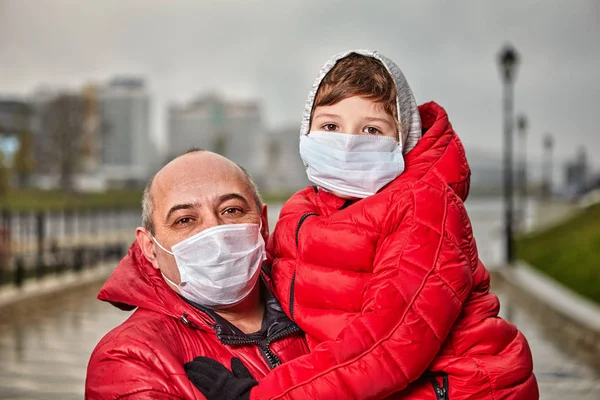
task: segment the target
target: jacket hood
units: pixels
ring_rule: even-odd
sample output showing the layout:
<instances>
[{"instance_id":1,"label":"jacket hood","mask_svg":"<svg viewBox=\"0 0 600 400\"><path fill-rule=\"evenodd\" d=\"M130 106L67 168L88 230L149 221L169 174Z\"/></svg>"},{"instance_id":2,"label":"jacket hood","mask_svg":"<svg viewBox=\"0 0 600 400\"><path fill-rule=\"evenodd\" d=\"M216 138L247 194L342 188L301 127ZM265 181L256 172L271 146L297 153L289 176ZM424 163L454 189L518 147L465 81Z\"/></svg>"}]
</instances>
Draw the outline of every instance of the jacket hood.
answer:
<instances>
[{"instance_id":1,"label":"jacket hood","mask_svg":"<svg viewBox=\"0 0 600 400\"><path fill-rule=\"evenodd\" d=\"M405 172L397 179L399 183L420 180L433 176L440 179L450 187L463 201L467 198L470 187L470 177L471 173L463 145L452 127L445 110L435 102L430 102L419 106L419 110L423 127L422 137L412 151L405 156Z\"/></svg>"},{"instance_id":2,"label":"jacket hood","mask_svg":"<svg viewBox=\"0 0 600 400\"><path fill-rule=\"evenodd\" d=\"M98 295L99 300L106 301L123 310L128 311L138 307L163 314L194 323L207 328L211 323L193 307L186 302L174 291L169 287L162 277L160 272L145 258L136 240L130 247L128 253L121 261L101 289Z\"/></svg>"},{"instance_id":3,"label":"jacket hood","mask_svg":"<svg viewBox=\"0 0 600 400\"><path fill-rule=\"evenodd\" d=\"M399 136L402 140L402 147L404 155L415 147L421 136L421 122L417 105L412 91L399 67L393 61L373 50L351 50L336 55L326 62L320 71L310 91L303 114L301 124L300 136L308 135L310 127L310 122L316 94L321 83L337 62L353 53L374 58L382 62L391 76L396 86L396 103L397 107Z\"/></svg>"}]
</instances>

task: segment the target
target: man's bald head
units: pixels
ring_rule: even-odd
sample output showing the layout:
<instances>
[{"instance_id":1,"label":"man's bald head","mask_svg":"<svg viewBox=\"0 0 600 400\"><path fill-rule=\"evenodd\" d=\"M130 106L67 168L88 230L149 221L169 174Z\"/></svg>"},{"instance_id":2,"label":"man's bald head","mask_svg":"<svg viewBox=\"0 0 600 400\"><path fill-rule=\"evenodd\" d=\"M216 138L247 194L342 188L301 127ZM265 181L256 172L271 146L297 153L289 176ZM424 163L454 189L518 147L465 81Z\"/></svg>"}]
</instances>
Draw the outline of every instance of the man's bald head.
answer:
<instances>
[{"instance_id":1,"label":"man's bald head","mask_svg":"<svg viewBox=\"0 0 600 400\"><path fill-rule=\"evenodd\" d=\"M232 161L218 154L202 149L193 148L189 150L172 160L153 176L148 182L144 190L142 201L142 224L145 229L155 236L154 210L157 187L163 192L171 187L184 185L191 175L200 176L204 174L206 179L211 180L227 177L239 177L247 186L251 193L259 214L263 204L257 186L245 169Z\"/></svg>"}]
</instances>

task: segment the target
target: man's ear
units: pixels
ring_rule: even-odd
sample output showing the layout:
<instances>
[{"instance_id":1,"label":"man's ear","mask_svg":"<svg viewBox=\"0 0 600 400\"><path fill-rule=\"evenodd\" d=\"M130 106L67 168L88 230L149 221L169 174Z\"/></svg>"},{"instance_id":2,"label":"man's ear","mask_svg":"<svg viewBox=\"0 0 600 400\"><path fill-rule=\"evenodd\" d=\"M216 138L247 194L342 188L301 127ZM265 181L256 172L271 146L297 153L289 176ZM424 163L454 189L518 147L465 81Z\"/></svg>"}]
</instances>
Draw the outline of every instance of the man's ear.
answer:
<instances>
[{"instance_id":1,"label":"man's ear","mask_svg":"<svg viewBox=\"0 0 600 400\"><path fill-rule=\"evenodd\" d=\"M141 249L143 254L148 261L155 267L153 268L159 269L157 260L156 255L156 249L154 241L152 239L152 235L145 229L139 226L136 230L136 240L138 244Z\"/></svg>"},{"instance_id":2,"label":"man's ear","mask_svg":"<svg viewBox=\"0 0 600 400\"><path fill-rule=\"evenodd\" d=\"M261 216L262 226L261 233L265 242L269 241L268 240L269 234L269 223L267 206L265 203L262 207L261 212Z\"/></svg>"}]
</instances>

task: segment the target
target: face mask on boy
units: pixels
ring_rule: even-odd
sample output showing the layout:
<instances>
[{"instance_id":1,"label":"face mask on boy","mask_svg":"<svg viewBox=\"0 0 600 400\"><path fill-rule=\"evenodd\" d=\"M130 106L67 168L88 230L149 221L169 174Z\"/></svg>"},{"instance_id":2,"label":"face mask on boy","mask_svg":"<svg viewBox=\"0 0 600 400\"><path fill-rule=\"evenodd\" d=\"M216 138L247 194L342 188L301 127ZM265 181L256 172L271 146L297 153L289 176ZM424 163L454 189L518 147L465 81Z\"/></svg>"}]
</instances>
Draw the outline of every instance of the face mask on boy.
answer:
<instances>
[{"instance_id":1,"label":"face mask on boy","mask_svg":"<svg viewBox=\"0 0 600 400\"><path fill-rule=\"evenodd\" d=\"M180 274L181 284L177 285L165 277L168 282L179 288L180 294L186 299L203 306L215 308L237 304L249 295L258 280L260 267L265 258L265 243L260 232L262 225L254 224L228 224L213 227L200 232L172 246L172 252L167 250L154 238L155 243L164 251L174 256Z\"/></svg>"},{"instance_id":2,"label":"face mask on boy","mask_svg":"<svg viewBox=\"0 0 600 400\"><path fill-rule=\"evenodd\" d=\"M305 166L309 180L323 188L341 195L357 198L364 198L374 194L380 189L400 175L404 169L404 161L402 153L402 146L394 138L385 136L345 134L337 132L321 131L312 131L307 135L300 136L300 154Z\"/></svg>"}]
</instances>

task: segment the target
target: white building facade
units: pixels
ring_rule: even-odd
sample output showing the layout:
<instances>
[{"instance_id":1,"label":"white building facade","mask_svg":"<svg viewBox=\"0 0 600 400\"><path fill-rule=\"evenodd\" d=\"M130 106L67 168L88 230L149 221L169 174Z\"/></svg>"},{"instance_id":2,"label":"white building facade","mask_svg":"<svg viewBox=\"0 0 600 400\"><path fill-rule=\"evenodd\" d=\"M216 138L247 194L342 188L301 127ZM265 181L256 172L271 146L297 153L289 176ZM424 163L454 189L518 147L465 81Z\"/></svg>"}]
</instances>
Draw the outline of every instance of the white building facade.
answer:
<instances>
[{"instance_id":1,"label":"white building facade","mask_svg":"<svg viewBox=\"0 0 600 400\"><path fill-rule=\"evenodd\" d=\"M299 154L299 123L298 126L291 126L271 131L268 136L267 153L267 163L268 167L264 182L264 190L273 193L291 193L307 186L311 184L307 177L305 168Z\"/></svg>"},{"instance_id":2,"label":"white building facade","mask_svg":"<svg viewBox=\"0 0 600 400\"><path fill-rule=\"evenodd\" d=\"M101 174L110 186L140 186L154 173L161 164L156 146L150 132L150 97L144 81L137 78L118 78L101 88L99 95L100 110L103 132L101 136Z\"/></svg>"},{"instance_id":3,"label":"white building facade","mask_svg":"<svg viewBox=\"0 0 600 400\"><path fill-rule=\"evenodd\" d=\"M168 113L168 155L172 158L192 148L201 148L221 154L237 163L249 171L259 186L262 186L267 167L266 158L266 136L259 102L254 100L244 101L238 101L224 100L213 94L201 97L183 106L170 106Z\"/></svg>"}]
</instances>

